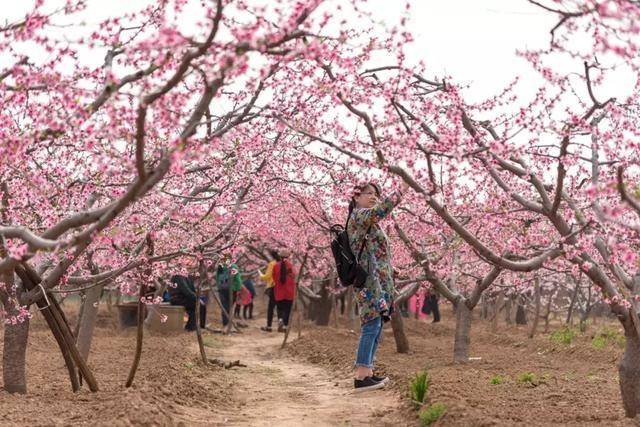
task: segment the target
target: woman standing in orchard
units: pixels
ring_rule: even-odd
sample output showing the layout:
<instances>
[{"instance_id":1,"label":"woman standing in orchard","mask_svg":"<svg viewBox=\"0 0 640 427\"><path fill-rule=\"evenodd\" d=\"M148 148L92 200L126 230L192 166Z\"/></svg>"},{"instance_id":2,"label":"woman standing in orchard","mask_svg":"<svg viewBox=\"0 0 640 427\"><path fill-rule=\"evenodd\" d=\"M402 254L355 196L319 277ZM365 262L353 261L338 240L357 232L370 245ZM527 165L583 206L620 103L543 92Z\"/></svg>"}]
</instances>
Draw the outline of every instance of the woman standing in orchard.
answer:
<instances>
[{"instance_id":1,"label":"woman standing in orchard","mask_svg":"<svg viewBox=\"0 0 640 427\"><path fill-rule=\"evenodd\" d=\"M347 228L351 250L356 255L363 246L360 264L368 274L364 287L355 290L361 323L361 332L356 357L354 386L356 391L372 390L384 387L388 378L375 376L373 371L375 355L382 331L383 322L388 321L393 310L393 299L394 287L393 278L394 272L391 262L391 249L388 237L378 223L387 216L400 201L402 194L408 187L404 182L401 189L380 201L381 191L377 184L371 182L355 187L355 193L349 205L349 217Z\"/></svg>"},{"instance_id":2,"label":"woman standing in orchard","mask_svg":"<svg viewBox=\"0 0 640 427\"><path fill-rule=\"evenodd\" d=\"M273 279L275 284L274 289L274 297L276 302L278 317L278 332L284 332L288 329L292 306L295 295L295 275L292 263L289 259L290 253L289 249L283 249L278 252L281 260L273 266Z\"/></svg>"}]
</instances>

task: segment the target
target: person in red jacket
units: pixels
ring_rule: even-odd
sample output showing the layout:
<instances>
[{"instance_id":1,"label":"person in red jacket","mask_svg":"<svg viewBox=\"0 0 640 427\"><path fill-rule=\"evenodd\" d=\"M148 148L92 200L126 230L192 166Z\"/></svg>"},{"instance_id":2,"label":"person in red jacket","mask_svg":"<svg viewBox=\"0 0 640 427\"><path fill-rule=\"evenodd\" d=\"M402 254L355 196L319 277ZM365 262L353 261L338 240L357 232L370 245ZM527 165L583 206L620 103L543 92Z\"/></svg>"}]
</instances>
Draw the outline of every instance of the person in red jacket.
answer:
<instances>
[{"instance_id":1,"label":"person in red jacket","mask_svg":"<svg viewBox=\"0 0 640 427\"><path fill-rule=\"evenodd\" d=\"M288 250L283 250L278 252L282 259L273 266L273 279L275 284L274 289L274 295L276 303L279 327L278 325L278 332L284 332L288 327L290 314L295 294L295 275L292 263L288 258L290 254Z\"/></svg>"}]
</instances>

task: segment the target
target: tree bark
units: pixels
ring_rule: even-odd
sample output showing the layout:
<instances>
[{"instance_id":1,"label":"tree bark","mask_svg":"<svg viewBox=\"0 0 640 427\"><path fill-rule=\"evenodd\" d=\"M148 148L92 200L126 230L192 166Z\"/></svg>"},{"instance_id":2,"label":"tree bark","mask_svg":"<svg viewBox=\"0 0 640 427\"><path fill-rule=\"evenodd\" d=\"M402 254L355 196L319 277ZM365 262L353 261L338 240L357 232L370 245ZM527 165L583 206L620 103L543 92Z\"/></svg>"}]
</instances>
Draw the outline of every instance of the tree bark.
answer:
<instances>
[{"instance_id":1,"label":"tree bark","mask_svg":"<svg viewBox=\"0 0 640 427\"><path fill-rule=\"evenodd\" d=\"M314 316L313 317L317 326L328 326L330 322L331 314L333 307L332 298L327 288L328 284L330 283L330 279L329 279L323 283L321 288L318 294L319 294L321 298L317 300L313 300L311 303L313 307Z\"/></svg>"},{"instance_id":2,"label":"tree bark","mask_svg":"<svg viewBox=\"0 0 640 427\"><path fill-rule=\"evenodd\" d=\"M505 320L507 325L511 325L513 324L512 313L513 300L512 296L507 296L505 303Z\"/></svg>"},{"instance_id":3,"label":"tree bark","mask_svg":"<svg viewBox=\"0 0 640 427\"><path fill-rule=\"evenodd\" d=\"M207 279L207 272L206 267L202 259L199 263L199 276L195 282L196 300L195 307L195 311L194 315L196 323L196 330L197 340L201 357L204 365L208 365L208 360L203 340L200 322L201 300L201 293L202 285Z\"/></svg>"},{"instance_id":4,"label":"tree bark","mask_svg":"<svg viewBox=\"0 0 640 427\"><path fill-rule=\"evenodd\" d=\"M482 320L486 320L489 316L489 312L490 298L483 294L481 298L481 302L480 317Z\"/></svg>"},{"instance_id":5,"label":"tree bark","mask_svg":"<svg viewBox=\"0 0 640 427\"><path fill-rule=\"evenodd\" d=\"M454 341L454 363L466 363L469 357L470 335L472 313L464 301L459 301L456 305L456 325Z\"/></svg>"},{"instance_id":6,"label":"tree bark","mask_svg":"<svg viewBox=\"0 0 640 427\"><path fill-rule=\"evenodd\" d=\"M498 316L501 309L503 305L504 296L504 292L499 292L495 299L493 314L492 323L492 330L493 332L497 331L498 323Z\"/></svg>"},{"instance_id":7,"label":"tree bark","mask_svg":"<svg viewBox=\"0 0 640 427\"><path fill-rule=\"evenodd\" d=\"M640 414L640 341L636 330L630 317L623 322L626 339L625 350L619 365L619 381L622 398L626 416L630 418L634 418Z\"/></svg>"},{"instance_id":8,"label":"tree bark","mask_svg":"<svg viewBox=\"0 0 640 427\"><path fill-rule=\"evenodd\" d=\"M568 326L571 324L573 312L574 311L575 303L576 303L580 288L580 280L574 280L575 285L574 289L568 310L565 324ZM572 277L569 275L567 275L567 278Z\"/></svg>"},{"instance_id":9,"label":"tree bark","mask_svg":"<svg viewBox=\"0 0 640 427\"><path fill-rule=\"evenodd\" d=\"M141 356L143 340L145 305L142 301L146 290L146 285L142 282L140 286L137 310L137 323L136 346L134 357L125 386L127 388L132 386Z\"/></svg>"},{"instance_id":10,"label":"tree bark","mask_svg":"<svg viewBox=\"0 0 640 427\"><path fill-rule=\"evenodd\" d=\"M588 319L591 312L593 306L591 301L592 299L592 285L593 284L589 283L587 300L585 303L585 308L582 314L581 314L579 326L581 332L586 332L586 323ZM595 316L592 323L595 325Z\"/></svg>"},{"instance_id":11,"label":"tree bark","mask_svg":"<svg viewBox=\"0 0 640 427\"><path fill-rule=\"evenodd\" d=\"M152 274L150 263L149 265L144 271L144 277L140 277L139 293L137 309L137 324L136 347L134 357L125 386L128 388L132 386L141 356L143 341L144 330L145 310L146 306L143 301L146 295L147 285L146 281L150 279ZM147 251L146 252L148 257L154 254L154 244L149 234L146 238ZM196 322L200 322L197 316L196 317ZM200 302L196 301L196 307Z\"/></svg>"},{"instance_id":12,"label":"tree bark","mask_svg":"<svg viewBox=\"0 0 640 427\"><path fill-rule=\"evenodd\" d=\"M515 318L515 320L517 325L526 325L527 323L526 312L523 300L525 299L521 296L519 296L517 300L516 320Z\"/></svg>"},{"instance_id":13,"label":"tree bark","mask_svg":"<svg viewBox=\"0 0 640 427\"><path fill-rule=\"evenodd\" d=\"M401 313L395 310L391 316L391 324L396 345L396 349L398 353L408 353L410 350L409 342L404 330L404 325Z\"/></svg>"},{"instance_id":14,"label":"tree bark","mask_svg":"<svg viewBox=\"0 0 640 427\"><path fill-rule=\"evenodd\" d=\"M4 332L3 359L3 377L4 389L9 393L15 393L24 394L27 392L26 371L26 352L28 340L29 326L29 319L27 318L23 321L13 324L5 321ZM16 308L10 301L9 295L5 290L0 290L0 299L4 308L6 317L10 317L17 314ZM14 284L14 279L13 272L9 274L5 274L2 278L6 289L12 289Z\"/></svg>"},{"instance_id":15,"label":"tree bark","mask_svg":"<svg viewBox=\"0 0 640 427\"><path fill-rule=\"evenodd\" d=\"M530 339L534 337L537 331L538 324L539 324L541 304L541 292L539 280L536 276L535 280L534 291L535 309L534 307L534 317L532 325L528 336Z\"/></svg>"},{"instance_id":16,"label":"tree bark","mask_svg":"<svg viewBox=\"0 0 640 427\"><path fill-rule=\"evenodd\" d=\"M397 351L399 353L407 353L410 351L410 347L408 339L404 330L404 324L401 312L398 309L393 312L391 316L391 324ZM403 304L417 292L420 286L417 283L404 289L396 299L395 302L397 308L399 308ZM418 310L416 310L416 317L418 314ZM416 309L418 306L416 303Z\"/></svg>"},{"instance_id":17,"label":"tree bark","mask_svg":"<svg viewBox=\"0 0 640 427\"><path fill-rule=\"evenodd\" d=\"M547 301L546 310L544 317L545 320L544 333L548 333L549 331L550 319L552 313L551 312L552 305L554 293L550 294Z\"/></svg>"}]
</instances>

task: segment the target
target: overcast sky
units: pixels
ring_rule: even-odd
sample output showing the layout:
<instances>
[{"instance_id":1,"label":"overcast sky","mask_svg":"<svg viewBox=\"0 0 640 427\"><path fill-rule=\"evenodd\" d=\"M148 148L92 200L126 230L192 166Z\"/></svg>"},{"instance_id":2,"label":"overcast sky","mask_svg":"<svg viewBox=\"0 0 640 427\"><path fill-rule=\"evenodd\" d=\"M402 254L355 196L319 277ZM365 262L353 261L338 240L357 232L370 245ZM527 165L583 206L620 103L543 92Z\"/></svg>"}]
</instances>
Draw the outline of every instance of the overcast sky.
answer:
<instances>
[{"instance_id":1,"label":"overcast sky","mask_svg":"<svg viewBox=\"0 0 640 427\"><path fill-rule=\"evenodd\" d=\"M409 27L415 36L415 44L406 50L413 60L424 60L433 76L450 75L457 83L471 83L473 88L466 95L477 99L497 93L517 75L523 77L519 91L526 92L533 91L539 81L526 62L514 54L517 49L547 47L550 39L549 31L557 21L557 17L523 0L411 0L411 18ZM88 0L90 7L89 16L97 22L103 17L119 15L157 0ZM395 23L403 9L400 2L380 0L373 0L369 2L371 11L381 20ZM33 0L3 1L3 16L10 21L19 19L33 5ZM626 75L608 84L606 96L622 96L635 81L633 75ZM47 0L46 5L64 4L64 0ZM104 52L99 52L96 57L98 65L104 56Z\"/></svg>"}]
</instances>

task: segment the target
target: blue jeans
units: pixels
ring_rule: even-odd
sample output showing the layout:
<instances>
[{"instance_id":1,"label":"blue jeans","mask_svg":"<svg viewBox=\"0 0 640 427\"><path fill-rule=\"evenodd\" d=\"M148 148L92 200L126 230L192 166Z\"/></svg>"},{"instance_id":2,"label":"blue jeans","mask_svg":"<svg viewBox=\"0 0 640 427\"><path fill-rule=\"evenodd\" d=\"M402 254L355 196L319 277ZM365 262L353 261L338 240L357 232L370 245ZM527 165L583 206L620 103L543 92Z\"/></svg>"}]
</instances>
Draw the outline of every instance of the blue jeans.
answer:
<instances>
[{"instance_id":1,"label":"blue jeans","mask_svg":"<svg viewBox=\"0 0 640 427\"><path fill-rule=\"evenodd\" d=\"M358 348L357 350L355 367L360 367L373 368L373 364L380 337L382 330L382 320L380 316L370 321L361 325L361 330Z\"/></svg>"}]
</instances>

